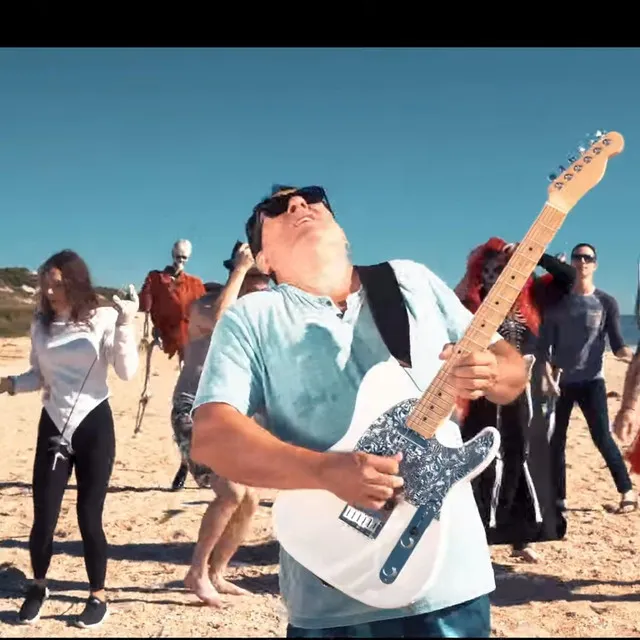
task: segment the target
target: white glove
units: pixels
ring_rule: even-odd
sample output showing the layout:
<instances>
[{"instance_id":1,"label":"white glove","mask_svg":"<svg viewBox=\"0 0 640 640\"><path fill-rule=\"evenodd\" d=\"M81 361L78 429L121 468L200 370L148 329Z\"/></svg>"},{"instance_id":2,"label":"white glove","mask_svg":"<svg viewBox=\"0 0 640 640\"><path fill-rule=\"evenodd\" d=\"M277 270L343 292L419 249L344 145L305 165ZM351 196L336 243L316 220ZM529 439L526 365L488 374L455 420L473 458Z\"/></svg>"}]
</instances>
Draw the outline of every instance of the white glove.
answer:
<instances>
[{"instance_id":1,"label":"white glove","mask_svg":"<svg viewBox=\"0 0 640 640\"><path fill-rule=\"evenodd\" d=\"M116 326L134 323L133 322L139 309L139 299L134 285L129 284L129 295L131 296L131 300L122 300L119 296L115 295L112 298L114 307L118 312L118 316L116 322Z\"/></svg>"}]
</instances>

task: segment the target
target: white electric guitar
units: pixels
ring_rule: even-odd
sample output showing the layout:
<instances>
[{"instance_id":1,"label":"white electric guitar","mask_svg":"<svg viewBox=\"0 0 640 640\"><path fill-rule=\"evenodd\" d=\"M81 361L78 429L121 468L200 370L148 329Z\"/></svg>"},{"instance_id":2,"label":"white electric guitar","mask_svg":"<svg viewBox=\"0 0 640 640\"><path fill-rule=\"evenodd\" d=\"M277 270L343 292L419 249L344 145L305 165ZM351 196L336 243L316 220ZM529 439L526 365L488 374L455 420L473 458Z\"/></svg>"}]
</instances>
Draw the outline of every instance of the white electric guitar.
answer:
<instances>
[{"instance_id":1,"label":"white electric guitar","mask_svg":"<svg viewBox=\"0 0 640 640\"><path fill-rule=\"evenodd\" d=\"M453 488L478 476L496 456L500 443L499 431L489 426L464 444L451 418L456 395L449 381L449 373L456 360L469 352L486 349L552 239L575 204L603 178L609 158L623 151L624 141L620 133L598 133L588 148L581 148L569 167L550 177L547 201L535 222L515 251L455 349L455 355L443 364L422 396L417 399L414 384L394 358L368 370L359 390L351 423L344 437L332 447L331 451L362 451L385 456L403 452L400 473L404 479L404 499L377 512L363 510L347 504L330 492L321 490L287 490L279 492L273 508L275 534L285 551L324 582L353 598L373 607L392 608L408 605L423 596L438 578L438 571L447 539L447 498Z\"/></svg>"}]
</instances>

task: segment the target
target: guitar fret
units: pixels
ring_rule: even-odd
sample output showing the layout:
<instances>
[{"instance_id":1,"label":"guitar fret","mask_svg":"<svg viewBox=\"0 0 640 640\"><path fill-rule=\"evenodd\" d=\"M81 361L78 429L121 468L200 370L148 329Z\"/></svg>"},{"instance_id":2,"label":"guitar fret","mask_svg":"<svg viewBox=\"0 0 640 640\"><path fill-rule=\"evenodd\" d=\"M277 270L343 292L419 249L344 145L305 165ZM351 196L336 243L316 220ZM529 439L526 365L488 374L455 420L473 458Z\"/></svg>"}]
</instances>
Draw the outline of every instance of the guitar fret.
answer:
<instances>
[{"instance_id":1,"label":"guitar fret","mask_svg":"<svg viewBox=\"0 0 640 640\"><path fill-rule=\"evenodd\" d=\"M429 399L430 404L430 408L435 408L440 409L445 411L445 412L449 410L450 407L445 404L441 404L443 401L439 398L433 398L433 397Z\"/></svg>"},{"instance_id":2,"label":"guitar fret","mask_svg":"<svg viewBox=\"0 0 640 640\"><path fill-rule=\"evenodd\" d=\"M435 410L442 410L445 414L449 411L450 407L450 402L444 401L439 398L427 398L422 402L419 403L420 409L421 412L428 416Z\"/></svg>"},{"instance_id":3,"label":"guitar fret","mask_svg":"<svg viewBox=\"0 0 640 640\"><path fill-rule=\"evenodd\" d=\"M500 286L504 286L509 287L514 290L516 291L516 298L519 294L521 290L521 287L517 287L513 284L509 282L505 282Z\"/></svg>"},{"instance_id":4,"label":"guitar fret","mask_svg":"<svg viewBox=\"0 0 640 640\"><path fill-rule=\"evenodd\" d=\"M509 270L513 273L511 274L517 276L522 279L523 283L527 280L528 276L525 274L520 272L516 269L509 262Z\"/></svg>"},{"instance_id":5,"label":"guitar fret","mask_svg":"<svg viewBox=\"0 0 640 640\"><path fill-rule=\"evenodd\" d=\"M461 342L462 343L464 342L465 347L463 348L466 348L467 343L470 343L474 346L479 350L485 349L487 345L482 343L480 343L472 339L471 337L465 336Z\"/></svg>"},{"instance_id":6,"label":"guitar fret","mask_svg":"<svg viewBox=\"0 0 640 640\"><path fill-rule=\"evenodd\" d=\"M433 389L425 395L423 399L423 403L425 406L430 404L438 400L441 400L444 396L455 397L448 388L449 384L443 380L441 381L434 380L432 384Z\"/></svg>"},{"instance_id":7,"label":"guitar fret","mask_svg":"<svg viewBox=\"0 0 640 640\"><path fill-rule=\"evenodd\" d=\"M467 331L469 335L475 339L481 340L485 344L489 344L489 343L493 337L494 332L488 333L479 329L475 328L469 328Z\"/></svg>"}]
</instances>

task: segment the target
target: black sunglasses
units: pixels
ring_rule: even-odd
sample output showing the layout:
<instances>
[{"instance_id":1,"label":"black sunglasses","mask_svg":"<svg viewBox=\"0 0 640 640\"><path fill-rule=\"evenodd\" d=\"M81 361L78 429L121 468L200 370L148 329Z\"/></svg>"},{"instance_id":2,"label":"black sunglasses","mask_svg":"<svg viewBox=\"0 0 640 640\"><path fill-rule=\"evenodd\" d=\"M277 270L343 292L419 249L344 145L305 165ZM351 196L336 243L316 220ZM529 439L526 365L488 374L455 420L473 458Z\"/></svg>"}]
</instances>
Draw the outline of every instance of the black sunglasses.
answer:
<instances>
[{"instance_id":1,"label":"black sunglasses","mask_svg":"<svg viewBox=\"0 0 640 640\"><path fill-rule=\"evenodd\" d=\"M590 254L575 253L577 254L572 254L571 259L577 261L583 261L587 263L592 263L596 260L595 256L589 255Z\"/></svg>"},{"instance_id":2,"label":"black sunglasses","mask_svg":"<svg viewBox=\"0 0 640 640\"><path fill-rule=\"evenodd\" d=\"M267 217L274 218L284 214L288 209L290 199L295 196L302 197L308 205L324 203L327 208L332 211L326 192L321 186L308 186L281 194L275 195L265 199L255 206L253 210L252 215L246 225L246 230L249 244L255 257L261 249L261 213Z\"/></svg>"}]
</instances>

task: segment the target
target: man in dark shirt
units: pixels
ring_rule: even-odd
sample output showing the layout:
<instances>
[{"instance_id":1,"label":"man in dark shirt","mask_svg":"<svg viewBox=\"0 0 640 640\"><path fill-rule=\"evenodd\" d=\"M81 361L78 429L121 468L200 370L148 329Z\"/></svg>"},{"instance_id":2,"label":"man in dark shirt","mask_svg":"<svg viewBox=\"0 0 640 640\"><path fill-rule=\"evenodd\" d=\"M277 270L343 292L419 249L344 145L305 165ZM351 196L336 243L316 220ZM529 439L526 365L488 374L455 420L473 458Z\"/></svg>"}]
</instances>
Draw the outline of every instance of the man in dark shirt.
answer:
<instances>
[{"instance_id":1,"label":"man in dark shirt","mask_svg":"<svg viewBox=\"0 0 640 640\"><path fill-rule=\"evenodd\" d=\"M538 352L540 359L546 359L550 347L552 364L563 371L560 380L560 396L557 401L555 426L551 441L552 463L557 485L557 498L560 506L566 509L566 473L565 454L567 430L573 406L577 403L585 417L594 443L603 457L621 496L619 512L637 509L638 501L622 456L611 434L604 376L604 354L607 336L613 354L619 359L631 359L632 352L622 339L618 304L612 296L595 287L593 277L597 264L596 250L591 244L581 243L572 249L571 260L578 273L572 293L564 298L546 317L541 330Z\"/></svg>"}]
</instances>

